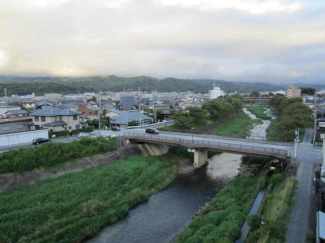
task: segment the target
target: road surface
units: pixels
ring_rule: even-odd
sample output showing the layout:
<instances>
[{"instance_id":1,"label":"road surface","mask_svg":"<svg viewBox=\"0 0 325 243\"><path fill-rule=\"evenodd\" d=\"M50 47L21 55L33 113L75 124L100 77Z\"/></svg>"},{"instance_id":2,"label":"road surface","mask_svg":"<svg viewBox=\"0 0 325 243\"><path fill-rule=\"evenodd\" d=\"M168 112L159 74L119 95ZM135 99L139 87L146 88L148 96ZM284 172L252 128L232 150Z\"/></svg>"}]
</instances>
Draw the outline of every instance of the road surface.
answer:
<instances>
[{"instance_id":1,"label":"road surface","mask_svg":"<svg viewBox=\"0 0 325 243\"><path fill-rule=\"evenodd\" d=\"M299 162L299 167L297 173L298 185L292 210L291 217L288 227L286 241L288 243L303 243L307 242L307 237L309 225L310 218L316 216L311 214L313 206L311 203L313 194L313 181L314 165L321 163L322 153L321 148L314 147L311 143L313 136L313 129L306 129L306 133L303 142L298 145L297 161Z\"/></svg>"}]
</instances>

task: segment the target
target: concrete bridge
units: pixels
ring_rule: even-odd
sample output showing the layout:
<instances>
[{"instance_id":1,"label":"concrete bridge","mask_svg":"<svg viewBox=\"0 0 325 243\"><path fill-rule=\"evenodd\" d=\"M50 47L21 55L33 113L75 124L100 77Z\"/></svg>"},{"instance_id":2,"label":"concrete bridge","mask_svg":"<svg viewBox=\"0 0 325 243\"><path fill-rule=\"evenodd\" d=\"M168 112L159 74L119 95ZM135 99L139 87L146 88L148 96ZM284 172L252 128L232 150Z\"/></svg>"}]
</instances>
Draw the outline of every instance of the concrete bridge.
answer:
<instances>
[{"instance_id":1,"label":"concrete bridge","mask_svg":"<svg viewBox=\"0 0 325 243\"><path fill-rule=\"evenodd\" d=\"M268 97L242 97L242 98L244 102L248 102L253 103L259 101L268 101L272 98Z\"/></svg>"},{"instance_id":2,"label":"concrete bridge","mask_svg":"<svg viewBox=\"0 0 325 243\"><path fill-rule=\"evenodd\" d=\"M161 133L158 135L154 135L136 132L127 132L123 134L123 136L127 143L137 142L162 145L178 146L187 147L189 152L194 152L194 167L199 168L205 164L206 164L208 157L208 151L212 151L232 153L255 156L274 158L285 160L291 157L292 144L278 143L269 142L246 139L241 139L229 138L207 135L188 134L178 133Z\"/></svg>"}]
</instances>

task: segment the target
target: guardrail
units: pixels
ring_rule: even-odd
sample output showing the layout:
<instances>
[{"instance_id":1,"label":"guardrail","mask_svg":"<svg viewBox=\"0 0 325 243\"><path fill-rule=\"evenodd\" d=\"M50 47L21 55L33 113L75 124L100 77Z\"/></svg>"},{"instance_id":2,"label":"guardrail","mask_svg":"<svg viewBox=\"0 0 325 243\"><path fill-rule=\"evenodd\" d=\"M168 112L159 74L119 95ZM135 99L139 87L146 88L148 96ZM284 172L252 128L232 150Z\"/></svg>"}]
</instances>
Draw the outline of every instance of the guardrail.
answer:
<instances>
[{"instance_id":1,"label":"guardrail","mask_svg":"<svg viewBox=\"0 0 325 243\"><path fill-rule=\"evenodd\" d=\"M127 139L134 139L143 141L150 142L166 143L172 145L176 145L193 148L200 148L213 149L222 151L226 151L239 153L259 155L266 156L270 156L280 158L285 158L289 157L288 151L280 149L267 147L256 146L237 144L221 142L217 142L204 140L186 139L174 137L157 135L146 134L134 133L124 133L123 137Z\"/></svg>"}]
</instances>

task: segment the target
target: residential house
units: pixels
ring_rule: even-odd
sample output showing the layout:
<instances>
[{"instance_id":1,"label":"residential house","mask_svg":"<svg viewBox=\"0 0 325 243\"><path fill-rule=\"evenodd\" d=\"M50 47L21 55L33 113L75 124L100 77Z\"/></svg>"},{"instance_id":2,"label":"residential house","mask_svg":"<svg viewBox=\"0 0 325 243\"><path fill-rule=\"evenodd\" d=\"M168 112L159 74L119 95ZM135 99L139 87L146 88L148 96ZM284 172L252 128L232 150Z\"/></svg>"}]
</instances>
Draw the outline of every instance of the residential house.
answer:
<instances>
[{"instance_id":1,"label":"residential house","mask_svg":"<svg viewBox=\"0 0 325 243\"><path fill-rule=\"evenodd\" d=\"M156 120L169 120L171 115L171 110L168 104L160 103L158 103L154 105L154 108ZM158 111L158 115L157 117L157 113Z\"/></svg>"},{"instance_id":2,"label":"residential house","mask_svg":"<svg viewBox=\"0 0 325 243\"><path fill-rule=\"evenodd\" d=\"M35 107L37 109L46 109L53 106L53 103L49 101L45 101L47 100L43 101L40 101L36 102Z\"/></svg>"},{"instance_id":3,"label":"residential house","mask_svg":"<svg viewBox=\"0 0 325 243\"><path fill-rule=\"evenodd\" d=\"M49 132L64 131L70 131L74 130L79 129L81 128L80 119L80 112L74 111L67 109L62 109L55 107L51 107L51 108L39 110L30 114L33 118L32 130L35 130L43 128L47 128L51 131Z\"/></svg>"},{"instance_id":4,"label":"residential house","mask_svg":"<svg viewBox=\"0 0 325 243\"><path fill-rule=\"evenodd\" d=\"M24 117L29 116L29 112L25 110L9 110L11 111L7 111L5 114L6 119L7 118L11 118Z\"/></svg>"},{"instance_id":5,"label":"residential house","mask_svg":"<svg viewBox=\"0 0 325 243\"><path fill-rule=\"evenodd\" d=\"M87 106L83 107L80 107L77 111L81 113L81 115L80 115L83 119L88 118L92 118L97 117L101 114L101 110L97 107L93 106Z\"/></svg>"},{"instance_id":6,"label":"residential house","mask_svg":"<svg viewBox=\"0 0 325 243\"><path fill-rule=\"evenodd\" d=\"M132 110L134 111L131 111L125 112L120 115L116 117L113 117L111 121L111 125L120 127L121 129L125 129L127 128L129 123L132 122L136 122L144 124L148 124L152 122L153 122L153 118L150 117L141 113L138 111Z\"/></svg>"},{"instance_id":7,"label":"residential house","mask_svg":"<svg viewBox=\"0 0 325 243\"><path fill-rule=\"evenodd\" d=\"M22 117L8 118L4 119L0 119L0 134L4 134L22 132L31 130L30 129L30 124L32 121L32 117L28 116L24 116Z\"/></svg>"},{"instance_id":8,"label":"residential house","mask_svg":"<svg viewBox=\"0 0 325 243\"><path fill-rule=\"evenodd\" d=\"M6 118L5 117L5 113L9 111L17 110L21 110L21 107L19 106L1 105L0 106L0 117Z\"/></svg>"},{"instance_id":9,"label":"residential house","mask_svg":"<svg viewBox=\"0 0 325 243\"><path fill-rule=\"evenodd\" d=\"M105 111L106 112L105 116L111 118L116 117L122 114L124 112L122 111L121 111L115 108L110 108Z\"/></svg>"}]
</instances>

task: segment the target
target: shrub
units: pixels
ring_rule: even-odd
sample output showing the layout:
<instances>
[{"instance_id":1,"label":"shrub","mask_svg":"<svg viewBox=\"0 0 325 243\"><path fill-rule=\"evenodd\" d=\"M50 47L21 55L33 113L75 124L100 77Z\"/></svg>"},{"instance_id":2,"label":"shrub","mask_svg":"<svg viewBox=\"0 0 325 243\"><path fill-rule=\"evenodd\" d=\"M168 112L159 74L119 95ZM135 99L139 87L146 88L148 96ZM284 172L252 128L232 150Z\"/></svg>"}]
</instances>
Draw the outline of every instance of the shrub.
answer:
<instances>
[{"instance_id":1,"label":"shrub","mask_svg":"<svg viewBox=\"0 0 325 243\"><path fill-rule=\"evenodd\" d=\"M250 215L248 218L248 221L247 222L250 227L251 227L251 231L255 231L256 230L260 227L261 223L261 216L258 214L252 214L254 215Z\"/></svg>"},{"instance_id":2,"label":"shrub","mask_svg":"<svg viewBox=\"0 0 325 243\"><path fill-rule=\"evenodd\" d=\"M15 172L21 172L30 171L36 168L47 167L51 167L71 161L80 158L116 150L116 139L100 137L96 138L83 138L78 141L73 141L69 143L48 143L40 145L35 148L30 148L11 151L1 154L0 155L0 174Z\"/></svg>"}]
</instances>

